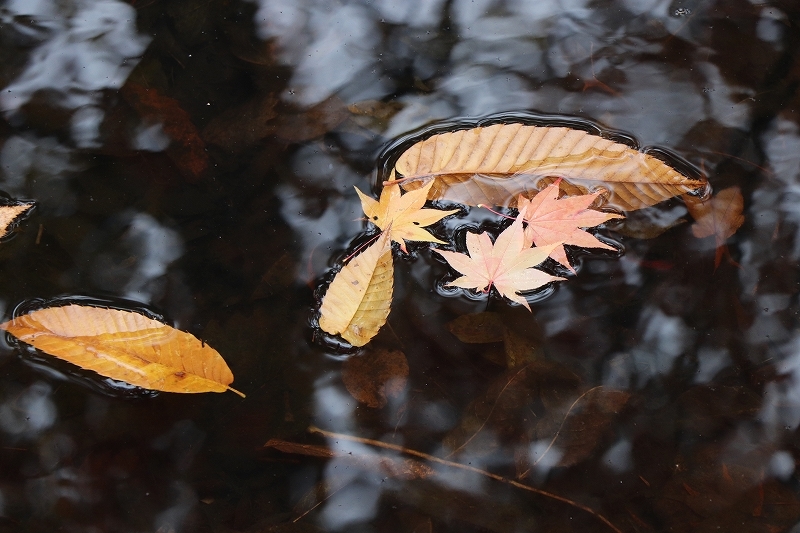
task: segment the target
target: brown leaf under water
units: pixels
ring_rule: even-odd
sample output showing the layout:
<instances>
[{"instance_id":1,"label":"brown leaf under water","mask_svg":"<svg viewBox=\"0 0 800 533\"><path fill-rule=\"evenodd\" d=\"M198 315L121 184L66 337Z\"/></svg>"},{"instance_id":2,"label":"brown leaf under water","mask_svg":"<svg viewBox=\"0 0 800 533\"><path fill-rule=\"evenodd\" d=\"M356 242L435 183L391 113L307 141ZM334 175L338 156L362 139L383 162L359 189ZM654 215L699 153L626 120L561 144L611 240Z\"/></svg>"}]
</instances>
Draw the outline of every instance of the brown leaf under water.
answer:
<instances>
[{"instance_id":1,"label":"brown leaf under water","mask_svg":"<svg viewBox=\"0 0 800 533\"><path fill-rule=\"evenodd\" d=\"M341 100L334 96L314 106L304 110L295 112L283 112L274 120L274 132L280 138L289 142L303 142L324 135L335 128L349 117L348 109Z\"/></svg>"},{"instance_id":2,"label":"brown leaf under water","mask_svg":"<svg viewBox=\"0 0 800 533\"><path fill-rule=\"evenodd\" d=\"M333 335L339 335L354 346L362 346L374 337L386 321L390 310L393 286L393 266L389 233L384 231L376 241L355 257L338 272L331 283L321 303L319 325L322 330Z\"/></svg>"},{"instance_id":3,"label":"brown leaf under water","mask_svg":"<svg viewBox=\"0 0 800 533\"><path fill-rule=\"evenodd\" d=\"M719 266L722 256L722 250L728 238L735 234L744 222L745 218L743 214L744 201L739 187L735 186L724 189L716 194L710 199L704 200L692 195L684 195L683 198L689 212L695 221L691 228L694 236L698 238L714 237L717 249L715 260L715 266Z\"/></svg>"},{"instance_id":4,"label":"brown leaf under water","mask_svg":"<svg viewBox=\"0 0 800 533\"><path fill-rule=\"evenodd\" d=\"M599 445L603 443L611 424L630 399L630 393L603 387L594 387L581 395L571 403L565 413L558 409L550 409L545 416L538 422L535 433L537 439L552 438L548 447L535 461L540 461L553 447L561 454L557 466L571 466L582 461L591 455Z\"/></svg>"},{"instance_id":5,"label":"brown leaf under water","mask_svg":"<svg viewBox=\"0 0 800 533\"><path fill-rule=\"evenodd\" d=\"M394 168L405 189L412 190L423 186L426 178L435 177L435 184L427 196L432 200L446 200L473 205L483 204L504 206L521 193L530 196L559 176L566 181L564 189L570 196L603 189L608 204L623 211L640 209L705 186L706 181L687 177L660 160L630 147L583 131L564 127L531 126L518 124L500 124L437 134L415 144L401 154Z\"/></svg>"},{"instance_id":6,"label":"brown leaf under water","mask_svg":"<svg viewBox=\"0 0 800 533\"><path fill-rule=\"evenodd\" d=\"M492 312L480 312L482 313L469 314L460 316L447 324L447 329L462 342L467 343L491 343L503 341L505 328L500 316L496 313Z\"/></svg>"},{"instance_id":7,"label":"brown leaf under water","mask_svg":"<svg viewBox=\"0 0 800 533\"><path fill-rule=\"evenodd\" d=\"M273 121L278 114L275 108L279 101L278 96L271 94L260 96L241 104L225 110L211 120L203 130L203 138L210 144L219 146L233 153L239 153L254 145L274 132L275 127Z\"/></svg>"},{"instance_id":8,"label":"brown leaf under water","mask_svg":"<svg viewBox=\"0 0 800 533\"><path fill-rule=\"evenodd\" d=\"M233 379L232 373L218 352L191 335L134 312L72 304L42 309L13 319L0 325L0 329L5 330L20 340L46 353L106 377L149 389L167 392L188 393L232 391L244 396L229 386Z\"/></svg>"},{"instance_id":9,"label":"brown leaf under water","mask_svg":"<svg viewBox=\"0 0 800 533\"><path fill-rule=\"evenodd\" d=\"M763 469L757 466L763 459L753 464L751 456L744 464L737 464L728 447L716 445L705 445L695 450L687 465L679 458L682 465L664 485L654 504L654 510L663 522L667 530L681 533L723 531L770 532L788 531L800 518L800 502L794 489L783 481L765 478Z\"/></svg>"},{"instance_id":10,"label":"brown leaf under water","mask_svg":"<svg viewBox=\"0 0 800 533\"><path fill-rule=\"evenodd\" d=\"M24 213L33 207L34 203L22 203L15 205L0 206L0 238L6 236L12 223L20 217Z\"/></svg>"},{"instance_id":11,"label":"brown leaf under water","mask_svg":"<svg viewBox=\"0 0 800 533\"><path fill-rule=\"evenodd\" d=\"M406 386L409 368L405 354L396 350L379 349L352 356L344 362L342 370L342 379L348 391L356 400L373 408L381 408L385 406L388 399L399 396Z\"/></svg>"},{"instance_id":12,"label":"brown leaf under water","mask_svg":"<svg viewBox=\"0 0 800 533\"><path fill-rule=\"evenodd\" d=\"M123 86L121 94L141 118L160 123L164 132L173 142L166 148L166 153L184 175L191 180L198 180L208 169L209 162L204 143L189 114L183 109L178 101L162 94L154 88L147 88L130 81Z\"/></svg>"},{"instance_id":13,"label":"brown leaf under water","mask_svg":"<svg viewBox=\"0 0 800 533\"><path fill-rule=\"evenodd\" d=\"M450 455L455 455L468 447L470 453L479 455L493 451L497 445L497 439L504 441L518 441L536 426L544 403L553 396L562 397L574 396L574 391L580 384L580 378L565 366L546 360L535 360L498 375L489 385L485 393L474 399L466 409L459 425L448 433L443 442L444 446L451 450Z\"/></svg>"}]
</instances>

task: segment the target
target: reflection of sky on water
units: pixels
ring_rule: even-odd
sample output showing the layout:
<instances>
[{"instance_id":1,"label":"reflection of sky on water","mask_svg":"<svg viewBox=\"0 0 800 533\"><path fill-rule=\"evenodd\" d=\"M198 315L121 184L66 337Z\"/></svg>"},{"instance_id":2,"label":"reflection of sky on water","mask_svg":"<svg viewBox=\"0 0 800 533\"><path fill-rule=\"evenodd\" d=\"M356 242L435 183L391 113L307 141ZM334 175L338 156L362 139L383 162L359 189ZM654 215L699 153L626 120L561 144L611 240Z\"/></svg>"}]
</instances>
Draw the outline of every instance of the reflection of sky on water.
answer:
<instances>
[{"instance_id":1,"label":"reflection of sky on water","mask_svg":"<svg viewBox=\"0 0 800 533\"><path fill-rule=\"evenodd\" d=\"M74 176L85 166L77 162L71 150L52 138L42 138L31 136L14 136L6 140L0 151L0 185L5 192L17 198L35 198L39 206L54 214L68 215L73 213L77 199L75 193L70 190L68 179Z\"/></svg>"},{"instance_id":2,"label":"reflection of sky on water","mask_svg":"<svg viewBox=\"0 0 800 533\"><path fill-rule=\"evenodd\" d=\"M14 0L7 3L3 12L6 22L16 31L30 35L30 27L17 22L17 18L34 20L40 31L30 36L41 42L32 52L25 70L0 93L0 107L7 117L12 117L38 92L46 90L54 94L48 95L54 105L76 111L72 119L73 134L78 146L94 146L103 113L97 108L104 89L120 89L149 42L149 38L138 34L135 27L136 13L133 7L117 0L74 0L67 3L43 0L38 2Z\"/></svg>"}]
</instances>

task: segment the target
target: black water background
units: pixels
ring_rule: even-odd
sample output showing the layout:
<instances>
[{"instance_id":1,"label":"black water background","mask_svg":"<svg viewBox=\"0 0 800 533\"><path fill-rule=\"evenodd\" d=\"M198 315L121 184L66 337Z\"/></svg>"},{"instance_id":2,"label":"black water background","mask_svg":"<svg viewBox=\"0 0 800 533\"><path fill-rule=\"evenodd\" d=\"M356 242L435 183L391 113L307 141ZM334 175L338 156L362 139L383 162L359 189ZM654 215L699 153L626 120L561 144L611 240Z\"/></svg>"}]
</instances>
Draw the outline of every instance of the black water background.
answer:
<instances>
[{"instance_id":1,"label":"black water background","mask_svg":"<svg viewBox=\"0 0 800 533\"><path fill-rule=\"evenodd\" d=\"M364 229L354 185L366 191L373 185L377 156L387 143L430 122L530 110L581 117L670 150L705 171L715 191L737 184L744 194L746 223L729 242L730 257L714 269L714 242L694 240L679 200L656 207L608 236L624 245L624 255L583 255L578 275L528 311L494 299L488 305L552 360L575 370L586 386L603 385L631 392L632 402L588 460L570 468L543 467L530 482L603 511L623 531L690 531L745 524L753 530L790 530L799 519L795 469L800 408L797 321L800 129L798 123L800 12L793 2L617 0L345 2L273 1L6 1L0 11L1 189L13 198L37 200L37 209L0 248L0 295L7 317L20 302L64 296L121 297L152 308L215 347L230 364L245 401L232 394L134 397L9 346L2 351L0 393L0 527L4 531L383 531L582 531L603 528L584 513L480 478L445 471L437 480L404 481L378 474L327 462L263 450L270 437L309 442L308 424L446 455L441 442L469 413L469 407L505 370L485 360L482 348L459 343L445 325L461 314L485 310L488 302L436 291L447 270L422 246L397 264L391 325L376 340L376 345L404 349L411 369L407 393L379 411L356 405L341 383L342 355L316 342L310 323L320 282ZM488 429L487 442L459 459L513 478L515 456L533 445ZM343 486L296 524L298 502L320 480ZM474 210L438 229L444 235L494 218ZM159 111L136 105L134 84L166 97ZM182 141L167 127L187 117L200 136ZM183 149L200 140L207 159ZM368 114L346 106L370 101Z\"/></svg>"}]
</instances>

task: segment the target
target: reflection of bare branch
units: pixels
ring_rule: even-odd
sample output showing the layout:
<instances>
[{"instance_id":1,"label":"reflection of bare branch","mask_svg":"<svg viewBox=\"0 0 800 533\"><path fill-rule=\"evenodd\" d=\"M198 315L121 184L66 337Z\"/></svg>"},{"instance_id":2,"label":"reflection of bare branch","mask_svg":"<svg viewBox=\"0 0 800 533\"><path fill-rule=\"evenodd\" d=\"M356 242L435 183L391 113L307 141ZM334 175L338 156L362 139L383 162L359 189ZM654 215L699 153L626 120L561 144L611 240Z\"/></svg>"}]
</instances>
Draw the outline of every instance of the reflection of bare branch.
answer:
<instances>
[{"instance_id":1,"label":"reflection of bare branch","mask_svg":"<svg viewBox=\"0 0 800 533\"><path fill-rule=\"evenodd\" d=\"M605 524L616 533L623 533L605 517L589 507L559 495L526 485L469 465L454 462L401 446L375 440L326 431L311 425L307 430L312 433L316 433L331 439L336 439L359 443L391 450L410 455L449 467L468 471L479 474L526 491L532 492L541 496L561 502L590 514Z\"/></svg>"},{"instance_id":2,"label":"reflection of bare branch","mask_svg":"<svg viewBox=\"0 0 800 533\"><path fill-rule=\"evenodd\" d=\"M506 384L498 394L488 414L479 428L465 442L455 449L445 457L451 457L470 443L483 429L491 417L501 397L505 391L520 374L527 369L529 365L524 365L520 370L510 377Z\"/></svg>"}]
</instances>

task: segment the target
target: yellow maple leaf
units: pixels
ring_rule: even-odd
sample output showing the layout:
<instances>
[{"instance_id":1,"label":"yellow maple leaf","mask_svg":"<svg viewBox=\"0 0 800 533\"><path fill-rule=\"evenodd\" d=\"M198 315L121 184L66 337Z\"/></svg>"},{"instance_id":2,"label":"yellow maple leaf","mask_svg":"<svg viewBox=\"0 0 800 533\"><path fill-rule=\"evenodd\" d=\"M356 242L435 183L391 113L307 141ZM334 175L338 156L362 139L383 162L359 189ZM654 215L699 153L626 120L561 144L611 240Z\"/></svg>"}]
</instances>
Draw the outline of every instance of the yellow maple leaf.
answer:
<instances>
[{"instance_id":1,"label":"yellow maple leaf","mask_svg":"<svg viewBox=\"0 0 800 533\"><path fill-rule=\"evenodd\" d=\"M456 213L459 210L450 210L426 209L422 207L426 200L428 192L434 181L430 182L417 190L401 194L400 188L396 185L388 183L383 188L379 201L375 200L356 189L361 201L362 207L369 220L382 230L387 231L391 240L399 244L402 251L407 253L405 244L406 240L438 243L443 245L447 243L436 238L423 228L437 222L446 216Z\"/></svg>"}]
</instances>

